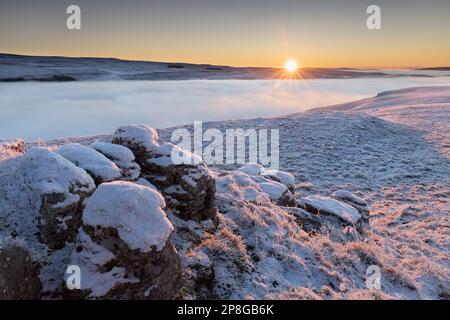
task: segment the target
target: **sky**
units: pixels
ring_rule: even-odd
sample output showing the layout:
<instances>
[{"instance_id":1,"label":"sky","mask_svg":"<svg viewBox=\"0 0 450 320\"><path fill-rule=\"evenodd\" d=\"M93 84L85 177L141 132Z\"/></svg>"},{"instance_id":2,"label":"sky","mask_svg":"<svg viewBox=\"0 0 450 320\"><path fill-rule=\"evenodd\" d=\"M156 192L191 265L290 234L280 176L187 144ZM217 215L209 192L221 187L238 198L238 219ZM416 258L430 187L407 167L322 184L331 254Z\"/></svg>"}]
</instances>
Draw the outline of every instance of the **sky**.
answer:
<instances>
[{"instance_id":1,"label":"sky","mask_svg":"<svg viewBox=\"0 0 450 320\"><path fill-rule=\"evenodd\" d=\"M147 0L130 0L126 1L110 0L0 0L0 52L22 54L103 57L112 57L135 60L202 63L238 66L281 66L289 58L296 59L302 66L315 67L411 67L450 66L450 0L327 0ZM66 25L66 9L71 3L81 7L81 30L67 30ZM367 8L371 3L381 7L381 30L368 30L366 26Z\"/></svg>"}]
</instances>

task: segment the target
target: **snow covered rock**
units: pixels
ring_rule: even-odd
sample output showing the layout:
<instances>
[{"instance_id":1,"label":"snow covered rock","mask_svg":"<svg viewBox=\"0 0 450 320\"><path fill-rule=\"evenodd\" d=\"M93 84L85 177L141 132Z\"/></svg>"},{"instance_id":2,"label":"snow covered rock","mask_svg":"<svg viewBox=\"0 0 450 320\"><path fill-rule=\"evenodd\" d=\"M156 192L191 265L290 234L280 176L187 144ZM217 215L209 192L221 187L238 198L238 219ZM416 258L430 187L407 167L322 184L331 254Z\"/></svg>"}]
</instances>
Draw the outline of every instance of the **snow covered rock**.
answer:
<instances>
[{"instance_id":1,"label":"snow covered rock","mask_svg":"<svg viewBox=\"0 0 450 320\"><path fill-rule=\"evenodd\" d=\"M150 127L146 125L126 125L118 128L115 132L113 138L113 143L125 146L132 150L136 158L143 159L147 159L158 155L157 151L159 147L158 134L155 129Z\"/></svg>"},{"instance_id":2,"label":"snow covered rock","mask_svg":"<svg viewBox=\"0 0 450 320\"><path fill-rule=\"evenodd\" d=\"M340 201L344 202L357 209L360 214L361 214L362 218L365 222L369 222L369 216L370 208L365 200L357 196L346 190L338 190L332 194L332 197Z\"/></svg>"},{"instance_id":3,"label":"snow covered rock","mask_svg":"<svg viewBox=\"0 0 450 320\"><path fill-rule=\"evenodd\" d=\"M50 249L60 249L65 243L75 240L78 229L81 224L81 213L83 209L83 202L85 198L91 195L95 188L94 180L82 169L77 167L72 163L59 155L44 148L34 148L25 153L19 165L18 171L23 173L24 182L32 194L33 204L39 212L38 221L38 227L41 241L47 245Z\"/></svg>"},{"instance_id":4,"label":"snow covered rock","mask_svg":"<svg viewBox=\"0 0 450 320\"><path fill-rule=\"evenodd\" d=\"M56 151L60 155L75 164L75 165L84 169L92 176L97 184L112 181L120 178L122 174L117 165L102 154L91 148L77 143L60 146Z\"/></svg>"},{"instance_id":5,"label":"snow covered rock","mask_svg":"<svg viewBox=\"0 0 450 320\"><path fill-rule=\"evenodd\" d=\"M281 206L294 207L298 204L294 196L288 188L283 184L279 182L269 179L262 177L255 177L256 182L257 182L262 190L267 193L274 203Z\"/></svg>"},{"instance_id":6,"label":"snow covered rock","mask_svg":"<svg viewBox=\"0 0 450 320\"><path fill-rule=\"evenodd\" d=\"M230 189L230 192L239 194L247 201L257 204L269 202L282 206L295 207L297 203L293 195L284 184L266 178L258 175L249 175L240 170L235 170L237 171L222 172L216 183L217 189Z\"/></svg>"},{"instance_id":7,"label":"snow covered rock","mask_svg":"<svg viewBox=\"0 0 450 320\"><path fill-rule=\"evenodd\" d=\"M179 264L179 259L171 240L173 227L163 210L165 203L163 197L153 189L131 182L117 181L101 184L93 195L88 200L83 215L83 225L78 238L76 248L73 252L71 258L72 264L79 265L84 276L81 280L81 292L75 293L84 298L127 299L167 299L175 297L180 285L181 270Z\"/></svg>"},{"instance_id":8,"label":"snow covered rock","mask_svg":"<svg viewBox=\"0 0 450 320\"><path fill-rule=\"evenodd\" d=\"M152 250L160 251L164 248L173 228L164 211L165 203L163 197L157 192L147 187L130 182L120 181L101 184L94 194L88 200L82 218L84 226L90 226L99 229L106 229L111 228L116 230L121 240L125 242L131 250L138 249L143 252L149 252Z\"/></svg>"},{"instance_id":9,"label":"snow covered rock","mask_svg":"<svg viewBox=\"0 0 450 320\"><path fill-rule=\"evenodd\" d=\"M284 171L269 169L264 171L260 174L267 178L274 180L283 184L293 193L295 193L295 176L290 173Z\"/></svg>"},{"instance_id":10,"label":"snow covered rock","mask_svg":"<svg viewBox=\"0 0 450 320\"><path fill-rule=\"evenodd\" d=\"M145 125L129 125L118 128L114 134L112 142L130 148L136 157L137 163L141 166L142 176L160 189L166 200L168 206L176 214L184 219L202 220L212 218L215 214L215 183L212 173L200 158L190 152L170 143L159 144L157 131Z\"/></svg>"},{"instance_id":11,"label":"snow covered rock","mask_svg":"<svg viewBox=\"0 0 450 320\"><path fill-rule=\"evenodd\" d=\"M287 172L271 169L266 170L262 165L255 163L247 163L236 171L241 172L253 177L251 178L257 182L258 182L263 191L266 192L275 203L282 206L288 206L293 207L297 205L294 195L295 191L295 177L291 174Z\"/></svg>"},{"instance_id":12,"label":"snow covered rock","mask_svg":"<svg viewBox=\"0 0 450 320\"><path fill-rule=\"evenodd\" d=\"M361 221L361 215L359 214L357 209L347 204L331 198L318 195L312 195L301 199L300 206L306 210L315 214L325 214L337 216L339 218L347 224L356 225Z\"/></svg>"},{"instance_id":13,"label":"snow covered rock","mask_svg":"<svg viewBox=\"0 0 450 320\"><path fill-rule=\"evenodd\" d=\"M38 276L38 265L33 262L31 254L26 248L15 243L0 243L0 300L35 300L40 298L41 285Z\"/></svg>"},{"instance_id":14,"label":"snow covered rock","mask_svg":"<svg viewBox=\"0 0 450 320\"><path fill-rule=\"evenodd\" d=\"M250 175L259 175L263 173L264 171L264 167L261 165L257 163L248 163L246 164L237 170L243 172Z\"/></svg>"},{"instance_id":15,"label":"snow covered rock","mask_svg":"<svg viewBox=\"0 0 450 320\"><path fill-rule=\"evenodd\" d=\"M140 174L140 169L139 165L135 161L135 157L131 150L123 146L106 142L98 141L92 144L91 143L91 148L101 153L116 164L122 172L123 178L125 180L133 181L139 178Z\"/></svg>"},{"instance_id":16,"label":"snow covered rock","mask_svg":"<svg viewBox=\"0 0 450 320\"><path fill-rule=\"evenodd\" d=\"M24 140L20 138L15 138L13 139L0 139L0 149L5 149L16 152L17 153L24 153L25 150L24 145Z\"/></svg>"}]
</instances>

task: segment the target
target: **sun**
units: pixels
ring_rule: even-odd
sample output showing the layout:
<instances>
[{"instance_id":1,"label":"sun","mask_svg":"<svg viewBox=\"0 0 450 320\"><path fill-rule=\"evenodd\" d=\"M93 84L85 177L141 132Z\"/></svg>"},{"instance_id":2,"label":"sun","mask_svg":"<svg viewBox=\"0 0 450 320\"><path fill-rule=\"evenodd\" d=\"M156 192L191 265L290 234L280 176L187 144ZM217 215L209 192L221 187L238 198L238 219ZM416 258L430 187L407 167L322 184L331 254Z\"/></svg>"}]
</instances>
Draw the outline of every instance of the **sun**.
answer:
<instances>
[{"instance_id":1,"label":"sun","mask_svg":"<svg viewBox=\"0 0 450 320\"><path fill-rule=\"evenodd\" d=\"M290 59L285 62L284 67L285 70L291 73L297 71L297 70L299 67L299 66L296 60L292 59Z\"/></svg>"}]
</instances>

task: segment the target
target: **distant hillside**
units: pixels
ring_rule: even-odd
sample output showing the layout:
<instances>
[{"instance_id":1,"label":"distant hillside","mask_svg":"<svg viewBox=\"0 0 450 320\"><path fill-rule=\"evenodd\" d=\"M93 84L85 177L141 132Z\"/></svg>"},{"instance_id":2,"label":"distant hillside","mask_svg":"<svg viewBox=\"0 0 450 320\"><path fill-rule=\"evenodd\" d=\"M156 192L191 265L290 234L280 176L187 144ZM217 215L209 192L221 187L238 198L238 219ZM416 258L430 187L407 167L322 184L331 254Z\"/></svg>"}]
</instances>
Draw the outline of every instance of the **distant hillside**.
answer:
<instances>
[{"instance_id":1,"label":"distant hillside","mask_svg":"<svg viewBox=\"0 0 450 320\"><path fill-rule=\"evenodd\" d=\"M427 70L432 71L430 70L435 71L450 71L450 67L432 67L428 68L420 68L415 70Z\"/></svg>"},{"instance_id":2,"label":"distant hillside","mask_svg":"<svg viewBox=\"0 0 450 320\"><path fill-rule=\"evenodd\" d=\"M41 56L31 56L8 54L0 54L0 82L36 81L71 81L94 80L182 80L205 79L271 79L286 78L283 68L241 67L219 66L204 64L174 63L141 61L131 61L112 58L81 58ZM316 78L334 78L393 77L400 75L386 74L382 72L340 68L335 69L327 68L302 68L297 75L289 77L301 79Z\"/></svg>"}]
</instances>

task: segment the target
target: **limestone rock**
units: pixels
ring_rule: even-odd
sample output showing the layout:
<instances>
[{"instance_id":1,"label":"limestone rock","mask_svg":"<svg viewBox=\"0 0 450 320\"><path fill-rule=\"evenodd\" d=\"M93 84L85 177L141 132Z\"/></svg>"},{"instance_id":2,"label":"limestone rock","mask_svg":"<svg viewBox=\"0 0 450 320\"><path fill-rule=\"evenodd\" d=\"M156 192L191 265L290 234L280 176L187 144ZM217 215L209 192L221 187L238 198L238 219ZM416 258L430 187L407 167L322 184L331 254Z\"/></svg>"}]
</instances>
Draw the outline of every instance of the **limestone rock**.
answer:
<instances>
[{"instance_id":1,"label":"limestone rock","mask_svg":"<svg viewBox=\"0 0 450 320\"><path fill-rule=\"evenodd\" d=\"M92 148L101 153L118 166L122 173L122 177L124 180L133 181L137 180L139 178L141 171L140 167L135 161L135 157L131 150L123 146L106 142L98 141L91 145L91 149Z\"/></svg>"},{"instance_id":2,"label":"limestone rock","mask_svg":"<svg viewBox=\"0 0 450 320\"><path fill-rule=\"evenodd\" d=\"M76 237L78 229L81 224L81 213L83 209L83 202L85 198L91 195L95 188L94 180L82 169L77 167L69 161L55 153L43 148L33 148L24 155L20 165L20 169L23 173L25 182L32 193L32 197L36 206L39 211L38 222L39 236L41 241L47 245L50 249L58 249L64 246L65 242L72 242Z\"/></svg>"},{"instance_id":3,"label":"limestone rock","mask_svg":"<svg viewBox=\"0 0 450 320\"><path fill-rule=\"evenodd\" d=\"M69 291L68 296L92 299L166 299L175 298L181 285L181 270L178 256L171 240L173 228L164 211L164 199L158 192L145 186L123 181L101 184L92 197L88 200L83 216L83 225L78 238L76 248L72 254L71 263L80 266L83 276L81 280L81 291Z\"/></svg>"},{"instance_id":4,"label":"limestone rock","mask_svg":"<svg viewBox=\"0 0 450 320\"><path fill-rule=\"evenodd\" d=\"M216 214L215 203L215 182L212 173L199 157L190 152L170 143L159 144L156 130L145 125L130 125L118 128L113 137L113 143L120 144L131 149L136 157L137 163L141 166L142 176L161 190L166 200L168 207L173 210L175 214L184 219L202 220L212 218Z\"/></svg>"},{"instance_id":5,"label":"limestone rock","mask_svg":"<svg viewBox=\"0 0 450 320\"><path fill-rule=\"evenodd\" d=\"M307 211L316 214L320 214L333 215L339 218L343 222L347 224L354 225L358 225L361 221L361 216L357 210L353 207L347 204L331 198L318 195L312 195L301 199L300 206Z\"/></svg>"},{"instance_id":6,"label":"limestone rock","mask_svg":"<svg viewBox=\"0 0 450 320\"><path fill-rule=\"evenodd\" d=\"M75 164L75 165L84 169L91 175L97 184L112 181L120 178L122 174L117 165L102 154L91 148L77 143L60 146L56 151L60 155Z\"/></svg>"},{"instance_id":7,"label":"limestone rock","mask_svg":"<svg viewBox=\"0 0 450 320\"><path fill-rule=\"evenodd\" d=\"M335 192L334 192L332 196L334 198L340 201L344 202L357 209L361 216L364 221L365 222L369 222L369 216L370 208L365 200L357 196L346 190L339 190Z\"/></svg>"}]
</instances>

